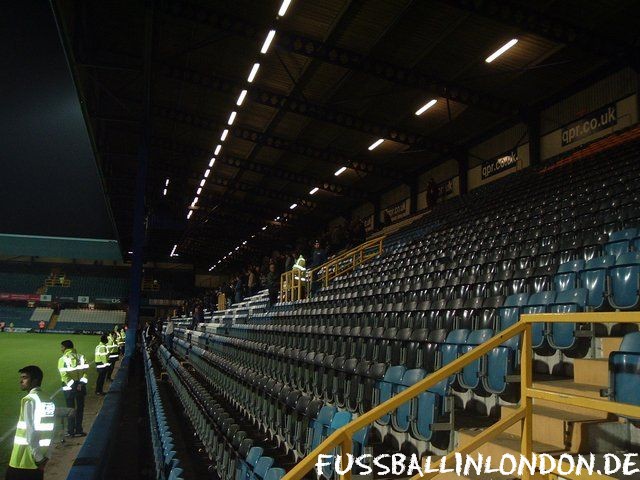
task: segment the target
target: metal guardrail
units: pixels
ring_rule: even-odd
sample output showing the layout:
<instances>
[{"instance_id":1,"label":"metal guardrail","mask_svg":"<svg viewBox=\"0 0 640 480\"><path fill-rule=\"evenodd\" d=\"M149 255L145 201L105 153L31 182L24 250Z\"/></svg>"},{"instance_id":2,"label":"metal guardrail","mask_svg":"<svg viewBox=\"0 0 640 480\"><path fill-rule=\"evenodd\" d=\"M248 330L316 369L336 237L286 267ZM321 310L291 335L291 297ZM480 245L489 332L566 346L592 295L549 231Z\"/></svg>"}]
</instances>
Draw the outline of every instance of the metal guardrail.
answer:
<instances>
[{"instance_id":1,"label":"metal guardrail","mask_svg":"<svg viewBox=\"0 0 640 480\"><path fill-rule=\"evenodd\" d=\"M348 461L346 454L351 454L353 445L353 435L361 429L393 411L403 404L456 373L513 337L522 334L520 365L521 397L520 405L511 416L502 419L484 430L465 446L450 453L444 458L445 465L454 460L456 453L466 455L495 438L517 422L521 422L521 454L528 459L532 458L532 435L533 399L541 399L557 403L567 408L581 407L633 418L640 418L640 406L581 396L554 392L532 387L532 363L533 358L532 337L532 323L591 323L595 324L612 323L640 323L640 312L627 312L589 313L533 314L521 315L521 320L427 377L352 421L329 436L314 450L284 476L282 480L302 480L314 467L319 455L335 451L339 446L342 465L346 465ZM411 480L429 480L440 473L437 471L413 476ZM579 480L579 476L562 473L555 471L549 474L550 479L553 475ZM351 470L339 477L344 480L351 480ZM521 479L530 480L529 473L526 468ZM610 479L604 475L593 475L589 478Z\"/></svg>"},{"instance_id":2,"label":"metal guardrail","mask_svg":"<svg viewBox=\"0 0 640 480\"><path fill-rule=\"evenodd\" d=\"M286 272L281 275L280 289L280 300L286 302L299 300L305 298L308 289L313 289L314 282L321 282L323 286L328 286L331 280L337 277L353 270L358 266L383 253L383 242L386 236L379 236L364 243L334 258L315 268L308 270L295 269Z\"/></svg>"}]
</instances>

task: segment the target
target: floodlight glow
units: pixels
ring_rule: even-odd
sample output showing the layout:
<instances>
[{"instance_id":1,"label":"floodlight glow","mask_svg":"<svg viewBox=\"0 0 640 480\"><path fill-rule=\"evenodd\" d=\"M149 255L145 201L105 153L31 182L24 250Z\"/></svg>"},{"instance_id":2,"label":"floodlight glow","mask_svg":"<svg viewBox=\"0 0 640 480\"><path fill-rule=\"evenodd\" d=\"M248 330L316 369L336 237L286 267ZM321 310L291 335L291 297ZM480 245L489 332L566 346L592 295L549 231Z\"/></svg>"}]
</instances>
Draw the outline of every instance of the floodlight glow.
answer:
<instances>
[{"instance_id":1,"label":"floodlight glow","mask_svg":"<svg viewBox=\"0 0 640 480\"><path fill-rule=\"evenodd\" d=\"M286 14L288 8L289 8L291 1L292 0L283 0L278 12L278 16L282 17L283 16Z\"/></svg>"},{"instance_id":2,"label":"floodlight glow","mask_svg":"<svg viewBox=\"0 0 640 480\"><path fill-rule=\"evenodd\" d=\"M347 167L341 167L341 168L337 170L334 174L335 176L339 176L340 175L346 171Z\"/></svg>"},{"instance_id":3,"label":"floodlight glow","mask_svg":"<svg viewBox=\"0 0 640 480\"><path fill-rule=\"evenodd\" d=\"M420 115L437 103L437 101L436 99L432 99L415 112L415 115L418 116Z\"/></svg>"},{"instance_id":4,"label":"floodlight glow","mask_svg":"<svg viewBox=\"0 0 640 480\"><path fill-rule=\"evenodd\" d=\"M220 140L224 142L225 141L229 131L228 129L224 129L224 130L221 135Z\"/></svg>"},{"instance_id":5,"label":"floodlight glow","mask_svg":"<svg viewBox=\"0 0 640 480\"><path fill-rule=\"evenodd\" d=\"M255 63L252 68L248 77L247 81L250 83L252 83L255 78L260 67L260 65L259 63Z\"/></svg>"},{"instance_id":6,"label":"floodlight glow","mask_svg":"<svg viewBox=\"0 0 640 480\"><path fill-rule=\"evenodd\" d=\"M318 187L314 187L309 193L311 195L313 195L320 190L319 189Z\"/></svg>"},{"instance_id":7,"label":"floodlight glow","mask_svg":"<svg viewBox=\"0 0 640 480\"><path fill-rule=\"evenodd\" d=\"M490 63L492 62L497 58L515 45L518 41L518 39L512 39L493 53L488 57L485 60L486 63Z\"/></svg>"},{"instance_id":8,"label":"floodlight glow","mask_svg":"<svg viewBox=\"0 0 640 480\"><path fill-rule=\"evenodd\" d=\"M270 30L262 46L261 51L262 54L266 54L273 39L275 35L276 31L274 30Z\"/></svg>"},{"instance_id":9,"label":"floodlight glow","mask_svg":"<svg viewBox=\"0 0 640 480\"><path fill-rule=\"evenodd\" d=\"M384 139L382 138L380 139L379 139L369 146L368 149L370 151L374 150L376 148L384 142Z\"/></svg>"},{"instance_id":10,"label":"floodlight glow","mask_svg":"<svg viewBox=\"0 0 640 480\"><path fill-rule=\"evenodd\" d=\"M234 110L230 115L228 121L228 125L232 125L236 117L237 114Z\"/></svg>"}]
</instances>

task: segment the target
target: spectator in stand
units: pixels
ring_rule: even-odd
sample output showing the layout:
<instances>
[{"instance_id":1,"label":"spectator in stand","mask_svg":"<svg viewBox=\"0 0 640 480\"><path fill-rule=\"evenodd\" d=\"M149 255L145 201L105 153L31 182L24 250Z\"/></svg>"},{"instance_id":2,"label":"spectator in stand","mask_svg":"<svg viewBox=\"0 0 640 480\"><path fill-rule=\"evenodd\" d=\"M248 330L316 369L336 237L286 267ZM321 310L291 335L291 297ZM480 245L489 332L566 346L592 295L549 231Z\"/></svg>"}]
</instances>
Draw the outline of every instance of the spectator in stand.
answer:
<instances>
[{"instance_id":1,"label":"spectator in stand","mask_svg":"<svg viewBox=\"0 0 640 480\"><path fill-rule=\"evenodd\" d=\"M238 303L242 302L244 290L244 286L243 275L241 274L237 276L234 289L235 303Z\"/></svg>"},{"instance_id":2,"label":"spectator in stand","mask_svg":"<svg viewBox=\"0 0 640 480\"><path fill-rule=\"evenodd\" d=\"M197 327L200 323L204 323L204 314L203 307L199 304L195 306L192 319L191 329L193 330L197 329Z\"/></svg>"},{"instance_id":3,"label":"spectator in stand","mask_svg":"<svg viewBox=\"0 0 640 480\"><path fill-rule=\"evenodd\" d=\"M267 275L267 279L266 286L268 290L269 294L270 304L272 305L276 303L278 299L279 287L279 276L276 272L276 266L273 262L269 266L269 271Z\"/></svg>"},{"instance_id":4,"label":"spectator in stand","mask_svg":"<svg viewBox=\"0 0 640 480\"><path fill-rule=\"evenodd\" d=\"M327 261L327 251L321 247L321 244L319 240L315 240L311 258L311 264L309 268L315 268L321 265Z\"/></svg>"},{"instance_id":5,"label":"spectator in stand","mask_svg":"<svg viewBox=\"0 0 640 480\"><path fill-rule=\"evenodd\" d=\"M248 268L247 273L247 283L248 291L249 295L253 295L257 292L256 288L257 284L257 277L255 269L251 264Z\"/></svg>"},{"instance_id":6,"label":"spectator in stand","mask_svg":"<svg viewBox=\"0 0 640 480\"><path fill-rule=\"evenodd\" d=\"M431 178L427 186L427 207L432 210L436 204L438 200L439 193L438 186L433 178Z\"/></svg>"}]
</instances>

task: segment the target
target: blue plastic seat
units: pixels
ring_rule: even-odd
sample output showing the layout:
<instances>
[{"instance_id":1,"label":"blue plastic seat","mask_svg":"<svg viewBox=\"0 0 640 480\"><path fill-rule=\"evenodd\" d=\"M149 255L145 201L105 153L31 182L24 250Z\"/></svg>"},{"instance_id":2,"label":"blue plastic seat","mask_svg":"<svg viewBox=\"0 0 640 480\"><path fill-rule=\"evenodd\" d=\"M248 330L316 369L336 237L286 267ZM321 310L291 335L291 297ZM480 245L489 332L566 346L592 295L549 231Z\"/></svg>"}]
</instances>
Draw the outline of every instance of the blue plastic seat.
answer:
<instances>
[{"instance_id":1,"label":"blue plastic seat","mask_svg":"<svg viewBox=\"0 0 640 480\"><path fill-rule=\"evenodd\" d=\"M267 472L264 478L264 480L280 480L286 473L285 469L275 467L271 467Z\"/></svg>"},{"instance_id":2,"label":"blue plastic seat","mask_svg":"<svg viewBox=\"0 0 640 480\"><path fill-rule=\"evenodd\" d=\"M609 357L610 389L610 395L611 399L617 402L627 403L635 405L640 405L640 389L637 388L640 383L640 332L633 332L625 335L621 344L619 351L612 352Z\"/></svg>"},{"instance_id":3,"label":"blue plastic seat","mask_svg":"<svg viewBox=\"0 0 640 480\"><path fill-rule=\"evenodd\" d=\"M458 375L458 382L461 387L465 389L475 390L479 388L486 366L486 359L483 357L465 366ZM464 355L475 347L489 340L493 335L493 329L479 329L471 332L467 338L466 344L460 348L460 355Z\"/></svg>"},{"instance_id":4,"label":"blue plastic seat","mask_svg":"<svg viewBox=\"0 0 640 480\"><path fill-rule=\"evenodd\" d=\"M392 425L395 430L402 433L409 431L412 414L412 399L399 406L392 417ZM414 384L425 378L427 372L422 369L412 369L405 372L399 385L396 393L403 391Z\"/></svg>"},{"instance_id":5,"label":"blue plastic seat","mask_svg":"<svg viewBox=\"0 0 640 480\"><path fill-rule=\"evenodd\" d=\"M559 292L572 289L578 287L578 275L581 270L584 270L585 264L585 260L573 260L560 265L554 279L554 289Z\"/></svg>"},{"instance_id":6,"label":"blue plastic seat","mask_svg":"<svg viewBox=\"0 0 640 480\"><path fill-rule=\"evenodd\" d=\"M587 304L588 291L585 288L562 291L558 293L555 302L550 309L552 313L570 313L583 311ZM561 350L567 350L576 346L577 338L576 334L577 324L573 323L551 323L549 330L549 343L553 348Z\"/></svg>"},{"instance_id":7,"label":"blue plastic seat","mask_svg":"<svg viewBox=\"0 0 640 480\"><path fill-rule=\"evenodd\" d=\"M264 480L265 477L268 471L272 466L275 460L271 457L263 456L258 460L249 476L250 480Z\"/></svg>"},{"instance_id":8,"label":"blue plastic seat","mask_svg":"<svg viewBox=\"0 0 640 480\"><path fill-rule=\"evenodd\" d=\"M521 294L509 295L506 299L503 306L499 310L499 330L504 330L519 321L520 312L521 308L527 305L529 297L528 293L519 293Z\"/></svg>"},{"instance_id":9,"label":"blue plastic seat","mask_svg":"<svg viewBox=\"0 0 640 480\"><path fill-rule=\"evenodd\" d=\"M379 384L379 403L383 403L391 398L397 391L406 370L406 367L402 366L393 366L388 368ZM376 421L382 425L388 425L391 419L390 415L387 414Z\"/></svg>"},{"instance_id":10,"label":"blue plastic seat","mask_svg":"<svg viewBox=\"0 0 640 480\"><path fill-rule=\"evenodd\" d=\"M640 304L640 294L639 290L640 284L640 252L630 252L621 254L618 258L615 265L611 267L610 272L611 291L609 300L612 307L621 310L630 310L637 309Z\"/></svg>"},{"instance_id":11,"label":"blue plastic seat","mask_svg":"<svg viewBox=\"0 0 640 480\"><path fill-rule=\"evenodd\" d=\"M543 292L536 293L530 296L527 306L522 309L522 314L528 314L547 313L549 305L555 301L555 291L545 291ZM534 349L541 350L545 350L545 346L548 346L545 324L541 322L532 323L532 345Z\"/></svg>"},{"instance_id":12,"label":"blue plastic seat","mask_svg":"<svg viewBox=\"0 0 640 480\"><path fill-rule=\"evenodd\" d=\"M447 342L440 345L441 362L441 368L456 360L459 356L461 347L466 344L467 338L470 332L468 329L459 329L451 331L447 336L446 341ZM456 374L450 376L448 380L450 384L454 382L456 378Z\"/></svg>"},{"instance_id":13,"label":"blue plastic seat","mask_svg":"<svg viewBox=\"0 0 640 480\"><path fill-rule=\"evenodd\" d=\"M625 253L629 252L632 241L638 234L638 229L633 228L623 230L614 232L609 236L609 240L606 244L604 248L606 254L615 256L616 258Z\"/></svg>"},{"instance_id":14,"label":"blue plastic seat","mask_svg":"<svg viewBox=\"0 0 640 480\"><path fill-rule=\"evenodd\" d=\"M608 284L607 279L608 273L608 269L615 264L615 257L612 255L605 255L607 256L595 257L585 263L585 268L579 274L581 287L585 288L589 291L587 302L589 307L595 310L602 310L608 306Z\"/></svg>"},{"instance_id":15,"label":"blue plastic seat","mask_svg":"<svg viewBox=\"0 0 640 480\"><path fill-rule=\"evenodd\" d=\"M249 478L249 473L256 465L258 461L261 457L263 453L263 448L255 446L250 449L244 461L241 461L238 469L237 470L236 480L245 480Z\"/></svg>"},{"instance_id":16,"label":"blue plastic seat","mask_svg":"<svg viewBox=\"0 0 640 480\"><path fill-rule=\"evenodd\" d=\"M412 413L416 421L411 423L411 433L414 438L424 441L432 441L434 431L433 424L437 422L439 416L442 412L445 403L445 399L449 392L448 380L443 380L426 391L417 396L413 403L415 409Z\"/></svg>"},{"instance_id":17,"label":"blue plastic seat","mask_svg":"<svg viewBox=\"0 0 640 480\"><path fill-rule=\"evenodd\" d=\"M352 418L352 413L344 411L340 411L335 414L331 422L327 435L328 436L346 425L351 422ZM327 478L332 478L333 476L335 462L334 461L336 455L338 455L338 447L326 453L333 456L326 461L330 464L323 466L322 471L323 475Z\"/></svg>"},{"instance_id":18,"label":"blue plastic seat","mask_svg":"<svg viewBox=\"0 0 640 480\"><path fill-rule=\"evenodd\" d=\"M182 480L181 474L183 473L183 469L179 468L173 468L171 471L169 477L168 475L168 480Z\"/></svg>"}]
</instances>

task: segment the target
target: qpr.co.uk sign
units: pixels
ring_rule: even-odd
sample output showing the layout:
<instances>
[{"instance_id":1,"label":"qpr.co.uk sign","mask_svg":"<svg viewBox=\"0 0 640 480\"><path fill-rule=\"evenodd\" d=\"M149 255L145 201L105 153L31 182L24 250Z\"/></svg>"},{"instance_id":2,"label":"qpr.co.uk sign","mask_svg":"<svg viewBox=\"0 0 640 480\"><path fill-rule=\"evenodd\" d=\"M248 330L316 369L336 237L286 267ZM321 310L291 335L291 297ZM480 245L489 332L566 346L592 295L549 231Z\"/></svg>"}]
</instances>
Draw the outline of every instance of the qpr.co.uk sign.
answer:
<instances>
[{"instance_id":1,"label":"qpr.co.uk sign","mask_svg":"<svg viewBox=\"0 0 640 480\"><path fill-rule=\"evenodd\" d=\"M483 163L481 169L481 176L482 180L498 174L504 171L516 166L518 161L517 153L513 153L496 159L488 161Z\"/></svg>"}]
</instances>

